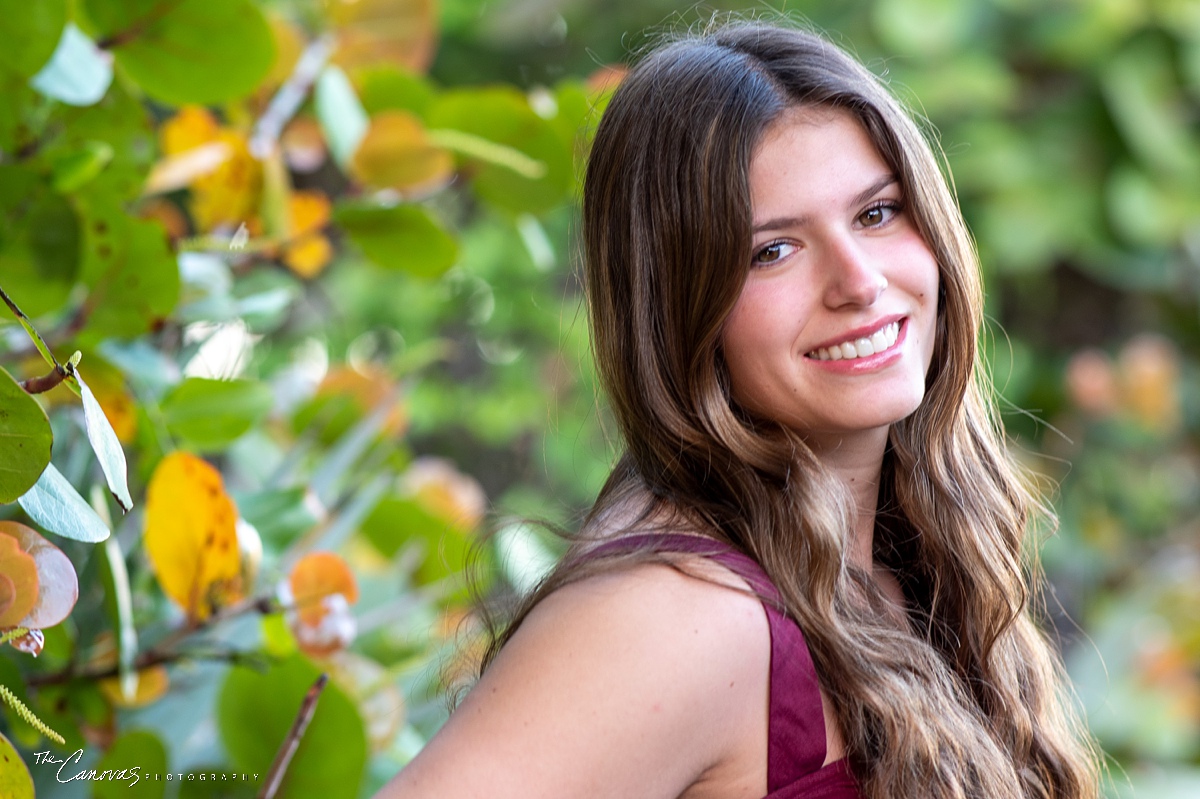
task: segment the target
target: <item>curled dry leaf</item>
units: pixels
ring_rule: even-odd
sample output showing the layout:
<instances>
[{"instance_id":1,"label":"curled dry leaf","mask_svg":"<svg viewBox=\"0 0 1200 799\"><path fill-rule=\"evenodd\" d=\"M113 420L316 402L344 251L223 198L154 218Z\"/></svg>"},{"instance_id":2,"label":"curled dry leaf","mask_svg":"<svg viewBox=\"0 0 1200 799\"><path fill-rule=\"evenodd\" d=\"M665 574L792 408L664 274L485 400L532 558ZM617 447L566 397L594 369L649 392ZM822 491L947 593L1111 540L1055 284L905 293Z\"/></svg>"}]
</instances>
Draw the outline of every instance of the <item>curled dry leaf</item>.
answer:
<instances>
[{"instance_id":1,"label":"curled dry leaf","mask_svg":"<svg viewBox=\"0 0 1200 799\"><path fill-rule=\"evenodd\" d=\"M69 615L78 598L78 579L73 566L64 553L39 534L27 526L12 521L0 521L0 551L11 556L5 564L28 563L13 554L11 541L15 541L20 552L32 561L37 571L31 584L24 566L13 566L14 572L6 572L14 587L14 604L0 618L0 627L24 627L35 631L56 625ZM35 599L24 615L11 622L17 602L26 603L31 589L35 592Z\"/></svg>"},{"instance_id":2,"label":"curled dry leaf","mask_svg":"<svg viewBox=\"0 0 1200 799\"><path fill-rule=\"evenodd\" d=\"M176 452L164 457L155 470L147 490L144 543L148 557L164 592L195 618L205 619L219 606L240 598L243 590L240 575L241 568L236 524L238 516L233 502L226 492L220 474L206 462L188 453Z\"/></svg>"}]
</instances>

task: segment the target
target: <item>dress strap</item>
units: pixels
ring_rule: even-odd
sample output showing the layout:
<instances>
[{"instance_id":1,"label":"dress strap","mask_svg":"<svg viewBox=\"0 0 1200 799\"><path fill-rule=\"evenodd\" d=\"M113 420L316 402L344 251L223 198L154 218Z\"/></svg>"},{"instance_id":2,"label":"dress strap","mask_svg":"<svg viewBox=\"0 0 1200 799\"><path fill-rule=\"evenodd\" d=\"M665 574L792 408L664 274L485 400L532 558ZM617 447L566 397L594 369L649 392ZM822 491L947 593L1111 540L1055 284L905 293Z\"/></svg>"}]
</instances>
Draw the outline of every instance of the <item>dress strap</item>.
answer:
<instances>
[{"instance_id":1,"label":"dress strap","mask_svg":"<svg viewBox=\"0 0 1200 799\"><path fill-rule=\"evenodd\" d=\"M746 554L723 542L711 538L685 534L647 533L624 536L607 541L576 556L585 559L640 550L656 552L678 552L692 554L716 561L745 580L761 600L769 623L771 648L768 747L768 789L773 792L819 770L826 758L826 738L823 710L816 671L801 628L782 611L778 592L760 565Z\"/></svg>"}]
</instances>

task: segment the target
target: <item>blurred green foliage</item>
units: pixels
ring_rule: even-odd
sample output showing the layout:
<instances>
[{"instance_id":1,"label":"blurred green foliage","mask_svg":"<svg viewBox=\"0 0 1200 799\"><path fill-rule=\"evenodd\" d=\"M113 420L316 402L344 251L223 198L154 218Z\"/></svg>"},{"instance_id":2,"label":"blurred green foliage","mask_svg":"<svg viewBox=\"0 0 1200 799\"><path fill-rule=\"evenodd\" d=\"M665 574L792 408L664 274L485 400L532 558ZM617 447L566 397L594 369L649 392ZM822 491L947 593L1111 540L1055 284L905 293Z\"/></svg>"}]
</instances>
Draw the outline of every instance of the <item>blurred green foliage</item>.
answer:
<instances>
[{"instance_id":1,"label":"blurred green foliage","mask_svg":"<svg viewBox=\"0 0 1200 799\"><path fill-rule=\"evenodd\" d=\"M134 511L114 520L112 546L60 542L80 573L80 602L67 622L49 630L38 661L4 647L0 680L85 753L84 767L142 757L175 772L253 769L268 761L317 668L334 673L310 736L340 741L334 796L368 795L405 762L446 716L440 692L465 677L477 640L459 572L480 528L496 531L483 554L498 591L528 588L559 544L517 518L570 523L594 496L614 455L591 368L574 253L575 200L588 130L605 99L601 78L664 30L702 23L709 17L669 2L422 0L49 1L12 7L1 19L0 111L0 282L60 357L82 350L80 369L126 449ZM1091 724L1113 761L1111 796L1200 796L1200 146L1200 6L1192 0L831 0L788 4L786 11L851 49L927 120L946 157L985 267L989 318L984 345L1012 438L1031 467L1048 478L1062 525L1042 549L1052 589L1046 607ZM261 547L261 565L243 586L247 595L271 596L304 552L339 551L358 579L357 639L340 654L303 654L285 613L249 613L203 628L166 598L141 547L147 486L161 458L181 448L213 463ZM47 369L16 323L0 329L0 401L21 409L29 429L53 431L53 464L84 497L106 481L91 453L78 401L62 389L38 396L46 417L14 385ZM171 651L166 693L140 707L93 675L147 651ZM50 746L8 710L0 728L19 748L42 796L87 796L91 786L61 783L28 756ZM25 494L45 465L34 459L0 485L7 502ZM271 105L290 77L300 91L298 109ZM0 506L0 517L33 522L17 503ZM314 794L301 774L281 795ZM760 3L718 7L764 14ZM210 795L190 781L179 794Z\"/></svg>"}]
</instances>

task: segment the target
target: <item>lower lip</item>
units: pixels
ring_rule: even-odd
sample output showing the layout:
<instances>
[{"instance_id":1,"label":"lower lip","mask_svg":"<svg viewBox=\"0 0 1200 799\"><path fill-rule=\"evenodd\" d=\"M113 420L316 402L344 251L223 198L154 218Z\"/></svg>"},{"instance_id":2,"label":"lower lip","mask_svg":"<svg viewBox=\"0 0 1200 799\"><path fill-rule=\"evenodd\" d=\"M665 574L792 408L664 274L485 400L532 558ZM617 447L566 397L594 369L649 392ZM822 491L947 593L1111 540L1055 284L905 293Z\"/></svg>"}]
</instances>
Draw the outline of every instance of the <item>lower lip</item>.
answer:
<instances>
[{"instance_id":1,"label":"lower lip","mask_svg":"<svg viewBox=\"0 0 1200 799\"><path fill-rule=\"evenodd\" d=\"M870 356L846 360L822 360L805 357L806 362L818 368L840 374L853 375L876 371L891 365L900 359L902 346L906 339L908 321L906 317L901 323L896 342L888 349Z\"/></svg>"}]
</instances>

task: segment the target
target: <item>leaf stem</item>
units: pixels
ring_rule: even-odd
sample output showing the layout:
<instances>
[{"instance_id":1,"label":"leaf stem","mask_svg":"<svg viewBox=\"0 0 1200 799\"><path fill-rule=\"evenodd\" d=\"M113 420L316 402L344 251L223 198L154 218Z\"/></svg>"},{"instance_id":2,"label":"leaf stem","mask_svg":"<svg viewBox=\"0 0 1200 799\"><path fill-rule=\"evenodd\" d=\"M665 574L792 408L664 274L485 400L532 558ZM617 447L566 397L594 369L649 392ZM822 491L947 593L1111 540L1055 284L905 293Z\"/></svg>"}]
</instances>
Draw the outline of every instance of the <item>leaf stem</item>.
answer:
<instances>
[{"instance_id":1,"label":"leaf stem","mask_svg":"<svg viewBox=\"0 0 1200 799\"><path fill-rule=\"evenodd\" d=\"M55 371L62 372L63 368L56 359L46 343L33 326L31 322L4 290L0 286L0 296L27 332L37 349L49 365L53 367Z\"/></svg>"},{"instance_id":2,"label":"leaf stem","mask_svg":"<svg viewBox=\"0 0 1200 799\"><path fill-rule=\"evenodd\" d=\"M328 675L322 672L314 683L305 694L291 729L281 745L270 768L263 786L256 799L273 799L304 734L315 712L317 702L328 681Z\"/></svg>"}]
</instances>

